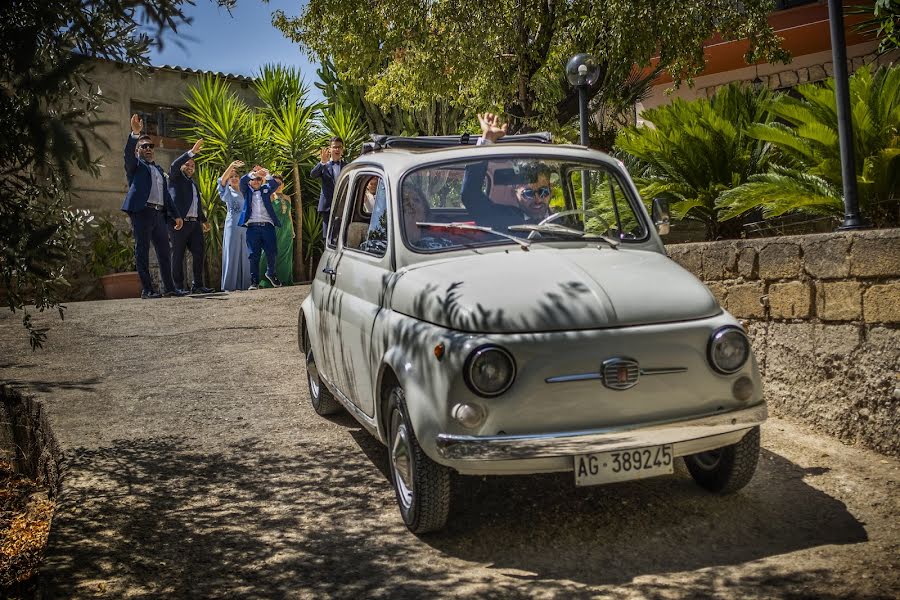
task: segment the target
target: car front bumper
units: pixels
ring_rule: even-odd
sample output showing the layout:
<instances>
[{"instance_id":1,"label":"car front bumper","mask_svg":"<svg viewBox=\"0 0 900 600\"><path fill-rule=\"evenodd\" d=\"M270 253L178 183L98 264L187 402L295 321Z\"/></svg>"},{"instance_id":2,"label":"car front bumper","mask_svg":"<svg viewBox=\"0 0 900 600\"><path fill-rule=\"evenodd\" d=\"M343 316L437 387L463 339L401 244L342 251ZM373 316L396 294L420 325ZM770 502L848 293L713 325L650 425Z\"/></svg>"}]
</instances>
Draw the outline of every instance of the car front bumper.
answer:
<instances>
[{"instance_id":1,"label":"car front bumper","mask_svg":"<svg viewBox=\"0 0 900 600\"><path fill-rule=\"evenodd\" d=\"M473 463L484 461L531 461L537 459L552 459L592 453L631 449L672 443L675 457L711 450L738 442L749 429L764 422L767 417L767 405L763 402L752 407L679 420L639 424L596 430L519 435L471 436L439 433L435 441L438 455L445 461L459 465L467 472L481 471Z\"/></svg>"}]
</instances>

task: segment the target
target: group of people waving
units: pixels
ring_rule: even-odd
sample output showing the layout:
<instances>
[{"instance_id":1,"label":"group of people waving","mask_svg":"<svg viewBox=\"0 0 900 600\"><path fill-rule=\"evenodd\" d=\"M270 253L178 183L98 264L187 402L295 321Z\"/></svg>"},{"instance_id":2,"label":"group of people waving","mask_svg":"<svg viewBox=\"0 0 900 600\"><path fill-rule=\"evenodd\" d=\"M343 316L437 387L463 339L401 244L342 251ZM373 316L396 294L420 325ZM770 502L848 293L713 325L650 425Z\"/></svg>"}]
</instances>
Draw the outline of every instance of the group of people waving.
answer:
<instances>
[{"instance_id":1,"label":"group of people waving","mask_svg":"<svg viewBox=\"0 0 900 600\"><path fill-rule=\"evenodd\" d=\"M128 189L122 208L129 216L135 241L135 260L142 286L142 299L214 292L203 283L204 245L203 235L211 230L203 209L199 188L193 177L196 169L194 157L202 148L202 140L198 140L191 149L173 161L168 176L154 160L154 145L150 136L143 133L143 120L136 114L131 117L131 133L126 140L124 158ZM241 177L240 170L245 163L234 160L217 181L218 194L227 207L223 236L222 290L258 289L261 283L260 275L262 256L265 252L265 281L276 288L282 285L280 275L290 282L292 267L293 221L290 214L290 197L279 193L284 181L258 164ZM153 244L159 265L162 290L155 289L149 270L149 246ZM193 277L191 285L186 287L183 265L186 249L192 253Z\"/></svg>"}]
</instances>

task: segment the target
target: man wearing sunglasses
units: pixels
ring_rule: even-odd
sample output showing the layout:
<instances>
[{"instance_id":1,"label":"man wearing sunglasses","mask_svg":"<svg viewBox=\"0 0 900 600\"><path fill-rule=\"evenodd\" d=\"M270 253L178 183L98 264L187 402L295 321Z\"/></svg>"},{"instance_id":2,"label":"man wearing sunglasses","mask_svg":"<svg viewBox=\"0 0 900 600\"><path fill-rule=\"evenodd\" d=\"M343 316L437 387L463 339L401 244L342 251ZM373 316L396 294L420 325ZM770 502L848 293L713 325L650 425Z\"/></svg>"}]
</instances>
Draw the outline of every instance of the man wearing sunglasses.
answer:
<instances>
[{"instance_id":1,"label":"man wearing sunglasses","mask_svg":"<svg viewBox=\"0 0 900 600\"><path fill-rule=\"evenodd\" d=\"M142 298L158 298L162 295L169 296L185 295L177 290L173 279L167 220L172 220L176 231L182 229L183 221L176 208L168 189L163 170L154 160L154 145L148 135L141 135L143 120L136 114L131 117L131 133L126 142L124 153L125 170L129 188L121 209L128 214L131 221L135 246L136 265L142 285ZM152 242L158 259L163 293L155 292L149 268L149 247Z\"/></svg>"},{"instance_id":2,"label":"man wearing sunglasses","mask_svg":"<svg viewBox=\"0 0 900 600\"><path fill-rule=\"evenodd\" d=\"M482 192L482 188L488 165L486 161L478 162L467 167L464 175L461 194L463 202L469 214L477 223L505 233L508 226L539 222L550 214L549 205L552 189L550 181L550 168L540 161L527 160L516 163L514 170L518 180L513 189L517 205L498 203ZM478 114L482 135L477 145L491 144L506 135L507 125L501 123L498 116L490 113Z\"/></svg>"}]
</instances>

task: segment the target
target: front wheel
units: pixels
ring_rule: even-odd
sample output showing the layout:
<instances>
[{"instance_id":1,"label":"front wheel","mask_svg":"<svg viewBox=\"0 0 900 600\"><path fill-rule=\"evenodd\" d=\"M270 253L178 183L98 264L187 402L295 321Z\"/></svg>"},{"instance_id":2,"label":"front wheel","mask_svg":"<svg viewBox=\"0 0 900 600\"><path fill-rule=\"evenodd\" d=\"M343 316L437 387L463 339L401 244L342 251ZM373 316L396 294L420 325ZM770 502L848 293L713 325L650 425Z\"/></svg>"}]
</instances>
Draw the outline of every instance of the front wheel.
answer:
<instances>
[{"instance_id":1,"label":"front wheel","mask_svg":"<svg viewBox=\"0 0 900 600\"><path fill-rule=\"evenodd\" d=\"M443 529L446 524L449 512L451 486L449 469L431 460L420 447L407 416L404 394L401 388L395 387L389 391L388 406L389 443L388 450L391 469L391 478L403 520L408 529L415 534L422 534Z\"/></svg>"},{"instance_id":2,"label":"front wheel","mask_svg":"<svg viewBox=\"0 0 900 600\"><path fill-rule=\"evenodd\" d=\"M684 461L690 473L697 484L711 492L722 494L732 493L746 486L752 478L757 466L760 449L760 428L757 426L748 431L738 443L711 451L685 456Z\"/></svg>"}]
</instances>

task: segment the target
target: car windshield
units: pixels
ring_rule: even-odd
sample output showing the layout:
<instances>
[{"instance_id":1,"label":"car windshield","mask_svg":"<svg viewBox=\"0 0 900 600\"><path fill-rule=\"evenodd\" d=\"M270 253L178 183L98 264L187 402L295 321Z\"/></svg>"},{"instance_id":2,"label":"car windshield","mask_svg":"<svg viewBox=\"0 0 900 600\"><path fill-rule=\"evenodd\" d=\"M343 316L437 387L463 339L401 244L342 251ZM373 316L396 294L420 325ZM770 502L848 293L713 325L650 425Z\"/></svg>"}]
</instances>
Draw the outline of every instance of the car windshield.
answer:
<instances>
[{"instance_id":1,"label":"car windshield","mask_svg":"<svg viewBox=\"0 0 900 600\"><path fill-rule=\"evenodd\" d=\"M500 158L435 165L414 171L404 178L401 186L400 219L406 244L414 250L425 252L451 250L474 245L518 243L527 248L521 241L541 242L604 239L613 244L645 240L649 232L637 205L638 199L631 195L615 171L599 164L540 158Z\"/></svg>"}]
</instances>

